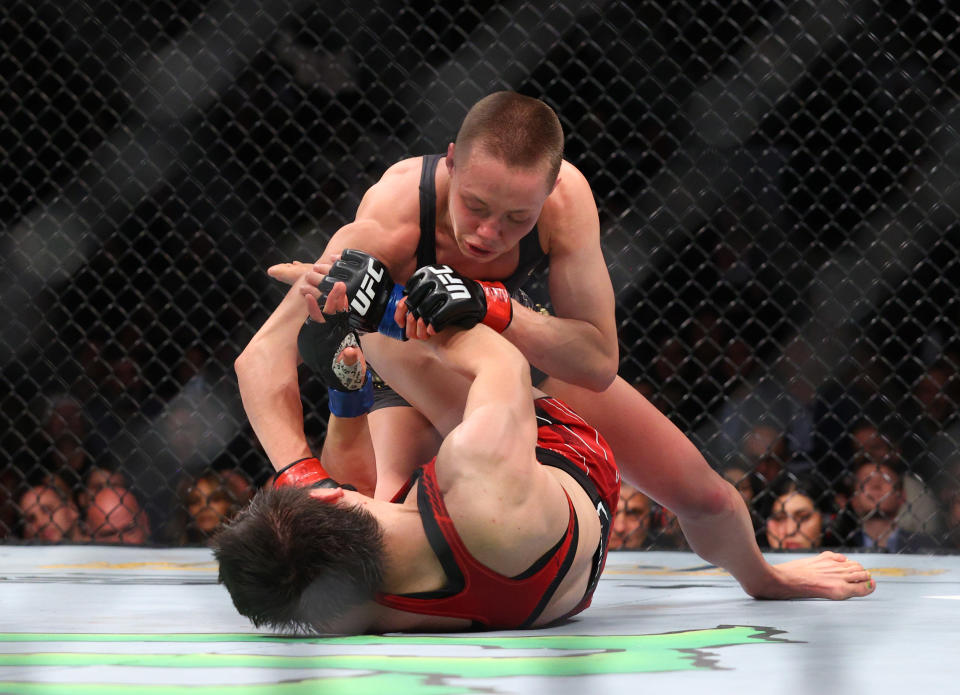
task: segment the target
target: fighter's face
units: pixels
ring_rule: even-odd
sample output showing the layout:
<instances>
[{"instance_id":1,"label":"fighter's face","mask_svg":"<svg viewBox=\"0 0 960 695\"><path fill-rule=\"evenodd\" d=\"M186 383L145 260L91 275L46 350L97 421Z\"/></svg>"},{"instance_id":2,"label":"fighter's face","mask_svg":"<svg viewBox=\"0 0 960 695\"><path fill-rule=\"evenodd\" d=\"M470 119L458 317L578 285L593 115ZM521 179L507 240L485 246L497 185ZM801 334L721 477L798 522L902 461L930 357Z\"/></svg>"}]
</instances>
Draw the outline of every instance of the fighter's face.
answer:
<instances>
[{"instance_id":1,"label":"fighter's face","mask_svg":"<svg viewBox=\"0 0 960 695\"><path fill-rule=\"evenodd\" d=\"M543 170L537 169L532 170L511 168L477 148L455 166L453 162L453 146L451 145L447 159L447 165L450 172L449 208L454 237L461 252L475 261L486 262L495 259L518 244L521 238L530 232L536 224L544 204L555 184L548 184Z\"/></svg>"}]
</instances>

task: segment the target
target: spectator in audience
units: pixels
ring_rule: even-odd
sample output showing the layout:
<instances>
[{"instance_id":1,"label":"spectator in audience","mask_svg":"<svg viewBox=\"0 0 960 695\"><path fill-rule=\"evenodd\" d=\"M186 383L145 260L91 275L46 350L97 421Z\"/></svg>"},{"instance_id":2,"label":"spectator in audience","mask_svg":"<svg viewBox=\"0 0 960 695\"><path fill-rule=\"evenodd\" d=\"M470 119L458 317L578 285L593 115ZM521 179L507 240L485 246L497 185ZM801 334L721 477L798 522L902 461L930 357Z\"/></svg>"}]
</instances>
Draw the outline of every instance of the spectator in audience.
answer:
<instances>
[{"instance_id":1,"label":"spectator in audience","mask_svg":"<svg viewBox=\"0 0 960 695\"><path fill-rule=\"evenodd\" d=\"M748 474L752 489L751 501L748 503L755 532L762 530L764 521L770 512L774 496L769 486L787 471L787 465L790 455L786 433L776 427L769 421L761 420L746 431L735 459L729 465L737 466ZM760 541L763 534L758 533Z\"/></svg>"},{"instance_id":2,"label":"spectator in audience","mask_svg":"<svg viewBox=\"0 0 960 695\"><path fill-rule=\"evenodd\" d=\"M835 527L836 536L840 544L894 553L899 552L919 552L937 549L938 544L932 536L920 532L912 533L898 526L897 518L904 503L903 470L902 464L894 458L880 459L861 458L852 465L852 492L847 507L838 517Z\"/></svg>"},{"instance_id":3,"label":"spectator in audience","mask_svg":"<svg viewBox=\"0 0 960 695\"><path fill-rule=\"evenodd\" d=\"M609 546L610 549L634 550L643 548L647 541L651 520L651 501L647 496L632 486L622 481L618 506L615 514Z\"/></svg>"},{"instance_id":4,"label":"spectator in audience","mask_svg":"<svg viewBox=\"0 0 960 695\"><path fill-rule=\"evenodd\" d=\"M849 434L852 451L852 460L856 464L866 461L889 463L891 467L900 472L900 479L903 491L903 501L896 520L898 527L908 531L922 531L929 534L938 534L942 527L939 504L935 496L924 482L904 462L900 443L902 436L898 427L882 414L876 413L856 421Z\"/></svg>"},{"instance_id":5,"label":"spectator in audience","mask_svg":"<svg viewBox=\"0 0 960 695\"><path fill-rule=\"evenodd\" d=\"M825 367L818 358L814 349L803 336L797 335L790 339L770 370L756 369L754 373L759 375L754 381L743 384L726 400L715 421L698 428L696 439L706 442L708 459L723 463L736 456L738 448L748 437L751 430L761 423L780 433L786 440L784 445L791 458L791 468L799 470L810 458L813 447L813 411L816 393L815 386L825 373ZM781 462L787 465L787 458Z\"/></svg>"},{"instance_id":6,"label":"spectator in audience","mask_svg":"<svg viewBox=\"0 0 960 695\"><path fill-rule=\"evenodd\" d=\"M150 524L147 516L133 492L125 488L108 485L102 488L92 497L87 513L87 527L93 542L115 544L141 545L150 541Z\"/></svg>"},{"instance_id":7,"label":"spectator in audience","mask_svg":"<svg viewBox=\"0 0 960 695\"><path fill-rule=\"evenodd\" d=\"M217 468L218 475L223 479L225 485L239 507L243 507L252 499L256 492L256 488L248 475L240 469L232 468Z\"/></svg>"},{"instance_id":8,"label":"spectator in audience","mask_svg":"<svg viewBox=\"0 0 960 695\"><path fill-rule=\"evenodd\" d=\"M724 467L721 472L721 475L736 488L749 507L753 500L755 493L754 484L754 479L746 466L738 462L734 462Z\"/></svg>"},{"instance_id":9,"label":"spectator in audience","mask_svg":"<svg viewBox=\"0 0 960 695\"><path fill-rule=\"evenodd\" d=\"M912 398L907 401L907 414L912 424L911 436L906 439L905 455L910 462L912 472L931 485L949 464L960 444L960 422L957 417L960 407L960 354L947 353L929 365L913 387Z\"/></svg>"},{"instance_id":10,"label":"spectator in audience","mask_svg":"<svg viewBox=\"0 0 960 695\"><path fill-rule=\"evenodd\" d=\"M177 486L178 507L176 516L169 531L170 541L179 545L203 544L225 522L233 518L236 514L252 497L253 488L241 473L230 470L219 471L208 469L197 475L184 475Z\"/></svg>"},{"instance_id":11,"label":"spectator in audience","mask_svg":"<svg viewBox=\"0 0 960 695\"><path fill-rule=\"evenodd\" d=\"M123 473L114 469L113 465L101 464L95 464L88 468L84 478L82 487L75 496L77 503L82 515L86 516L93 499L104 487L129 488L129 482Z\"/></svg>"},{"instance_id":12,"label":"spectator in audience","mask_svg":"<svg viewBox=\"0 0 960 695\"><path fill-rule=\"evenodd\" d=\"M661 505L656 507L653 513L653 523L651 527L651 534L655 547L659 549L680 550L691 550L680 526L678 516L667 508Z\"/></svg>"},{"instance_id":13,"label":"spectator in audience","mask_svg":"<svg viewBox=\"0 0 960 695\"><path fill-rule=\"evenodd\" d=\"M803 476L799 478L785 474L771 485L774 496L772 507L765 523L765 538L767 547L777 550L795 550L816 549L824 545L824 532L830 514L824 515L823 504L825 493L823 484L812 475Z\"/></svg>"},{"instance_id":14,"label":"spectator in audience","mask_svg":"<svg viewBox=\"0 0 960 695\"><path fill-rule=\"evenodd\" d=\"M889 401L889 394L892 390L889 384L889 365L870 340L862 339L855 342L836 374L829 377L819 386L814 408L813 460L817 471L824 477L827 482L838 490L845 489L852 452L849 436L850 425L862 417L864 413L875 411Z\"/></svg>"},{"instance_id":15,"label":"spectator in audience","mask_svg":"<svg viewBox=\"0 0 960 695\"><path fill-rule=\"evenodd\" d=\"M730 326L730 337L726 340L723 351L723 356L720 364L719 375L725 385L729 384L735 387L743 384L753 375L757 367L758 360L754 347L755 343L748 339L735 328ZM745 330L744 333L752 333Z\"/></svg>"},{"instance_id":16,"label":"spectator in audience","mask_svg":"<svg viewBox=\"0 0 960 695\"><path fill-rule=\"evenodd\" d=\"M761 486L767 486L777 479L786 468L790 454L787 437L784 432L773 425L765 422L760 422L747 431L741 444L740 451L742 464L745 465Z\"/></svg>"},{"instance_id":17,"label":"spectator in audience","mask_svg":"<svg viewBox=\"0 0 960 695\"><path fill-rule=\"evenodd\" d=\"M21 510L22 524L22 535L25 540L53 543L65 542L76 542L89 540L82 527L80 514L78 509L62 485L50 484L32 486L20 496L18 503Z\"/></svg>"}]
</instances>

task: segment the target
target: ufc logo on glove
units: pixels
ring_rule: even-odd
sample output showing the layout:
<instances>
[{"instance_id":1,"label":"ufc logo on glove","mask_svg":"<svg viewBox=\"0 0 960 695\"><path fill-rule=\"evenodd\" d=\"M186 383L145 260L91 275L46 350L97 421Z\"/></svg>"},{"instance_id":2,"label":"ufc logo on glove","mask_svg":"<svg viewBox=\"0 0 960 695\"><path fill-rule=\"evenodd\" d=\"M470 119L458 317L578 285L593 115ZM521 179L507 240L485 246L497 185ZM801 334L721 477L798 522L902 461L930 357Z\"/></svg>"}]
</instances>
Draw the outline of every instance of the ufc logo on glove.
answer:
<instances>
[{"instance_id":1,"label":"ufc logo on glove","mask_svg":"<svg viewBox=\"0 0 960 695\"><path fill-rule=\"evenodd\" d=\"M454 271L446 264L441 266L431 266L427 269L448 288L450 299L470 299L470 294L461 278L454 275Z\"/></svg>"},{"instance_id":2,"label":"ufc logo on glove","mask_svg":"<svg viewBox=\"0 0 960 695\"><path fill-rule=\"evenodd\" d=\"M362 280L360 286L353 299L350 306L355 311L362 316L365 316L370 307L377 290L376 284L383 278L384 269L374 258L370 257L368 263L365 275Z\"/></svg>"}]
</instances>

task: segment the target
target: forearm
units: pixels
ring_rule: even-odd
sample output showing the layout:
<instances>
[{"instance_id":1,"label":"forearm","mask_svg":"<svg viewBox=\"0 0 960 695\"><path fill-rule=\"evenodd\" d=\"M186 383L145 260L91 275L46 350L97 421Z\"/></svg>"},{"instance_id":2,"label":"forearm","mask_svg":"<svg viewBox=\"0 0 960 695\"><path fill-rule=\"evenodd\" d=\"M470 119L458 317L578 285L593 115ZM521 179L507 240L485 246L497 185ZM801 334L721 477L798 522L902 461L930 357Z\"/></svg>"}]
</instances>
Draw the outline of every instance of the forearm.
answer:
<instances>
[{"instance_id":1,"label":"forearm","mask_svg":"<svg viewBox=\"0 0 960 695\"><path fill-rule=\"evenodd\" d=\"M481 403L497 403L506 408L514 408L519 413L532 408L532 389L528 364L519 350L486 326L479 325L469 330L447 329L430 340L442 362L450 368L465 376L471 381L463 417L467 418L471 410Z\"/></svg>"},{"instance_id":2,"label":"forearm","mask_svg":"<svg viewBox=\"0 0 960 695\"><path fill-rule=\"evenodd\" d=\"M303 414L295 362L271 356L268 352L247 349L238 359L235 366L242 403L250 425L274 468L278 470L292 462L312 455L306 440L303 427Z\"/></svg>"},{"instance_id":3,"label":"forearm","mask_svg":"<svg viewBox=\"0 0 960 695\"><path fill-rule=\"evenodd\" d=\"M331 415L329 419L321 457L324 467L336 481L353 485L361 493L373 496L376 484L376 468L373 444L366 416L341 418Z\"/></svg>"},{"instance_id":4,"label":"forearm","mask_svg":"<svg viewBox=\"0 0 960 695\"><path fill-rule=\"evenodd\" d=\"M307 315L306 307L299 293L292 288L250 341L234 364L243 405L251 425L273 466L278 469L300 458L311 455L303 430L303 415L297 369L298 358L296 344L297 334Z\"/></svg>"},{"instance_id":5,"label":"forearm","mask_svg":"<svg viewBox=\"0 0 960 695\"><path fill-rule=\"evenodd\" d=\"M616 376L619 365L619 354L617 342L604 335L597 327L586 321L546 315L514 303L513 320L503 335L515 345L529 362L549 375L572 384L600 392L607 388Z\"/></svg>"}]
</instances>

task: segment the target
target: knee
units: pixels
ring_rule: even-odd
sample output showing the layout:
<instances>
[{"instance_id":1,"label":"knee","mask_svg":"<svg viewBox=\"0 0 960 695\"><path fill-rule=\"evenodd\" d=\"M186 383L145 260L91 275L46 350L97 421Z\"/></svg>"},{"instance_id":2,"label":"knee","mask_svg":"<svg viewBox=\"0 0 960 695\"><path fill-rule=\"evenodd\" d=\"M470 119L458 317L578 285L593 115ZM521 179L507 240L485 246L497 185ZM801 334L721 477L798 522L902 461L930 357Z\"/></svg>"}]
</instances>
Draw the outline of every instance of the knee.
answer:
<instances>
[{"instance_id":1,"label":"knee","mask_svg":"<svg viewBox=\"0 0 960 695\"><path fill-rule=\"evenodd\" d=\"M719 475L714 474L684 497L684 501L681 507L673 510L679 517L692 521L702 521L728 515L734 511L736 502L735 495L739 499L734 488Z\"/></svg>"}]
</instances>

